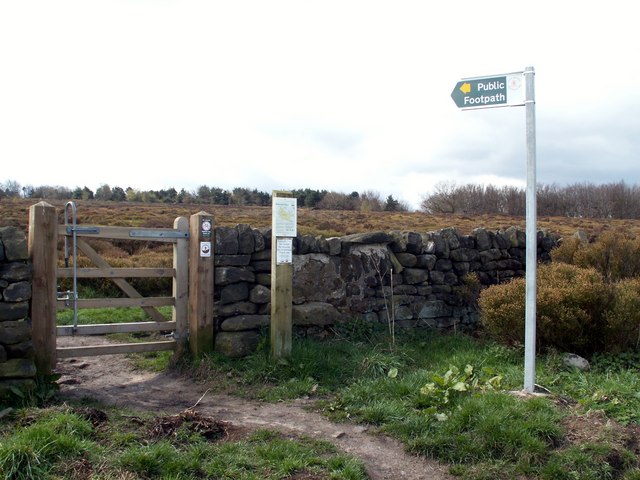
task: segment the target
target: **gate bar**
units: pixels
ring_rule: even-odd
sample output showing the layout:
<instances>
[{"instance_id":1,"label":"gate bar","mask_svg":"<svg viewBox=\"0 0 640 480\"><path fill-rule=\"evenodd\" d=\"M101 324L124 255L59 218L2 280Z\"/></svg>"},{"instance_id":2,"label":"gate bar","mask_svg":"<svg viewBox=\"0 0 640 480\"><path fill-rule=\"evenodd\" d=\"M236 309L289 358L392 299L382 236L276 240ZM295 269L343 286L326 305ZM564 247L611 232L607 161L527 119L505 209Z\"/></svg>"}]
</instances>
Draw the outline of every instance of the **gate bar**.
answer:
<instances>
[{"instance_id":1,"label":"gate bar","mask_svg":"<svg viewBox=\"0 0 640 480\"><path fill-rule=\"evenodd\" d=\"M172 340L168 341L118 344L92 346L76 347L61 347L56 349L58 358L68 358L86 356L94 356L112 354L139 353L157 351L174 350L176 347L176 341Z\"/></svg>"}]
</instances>

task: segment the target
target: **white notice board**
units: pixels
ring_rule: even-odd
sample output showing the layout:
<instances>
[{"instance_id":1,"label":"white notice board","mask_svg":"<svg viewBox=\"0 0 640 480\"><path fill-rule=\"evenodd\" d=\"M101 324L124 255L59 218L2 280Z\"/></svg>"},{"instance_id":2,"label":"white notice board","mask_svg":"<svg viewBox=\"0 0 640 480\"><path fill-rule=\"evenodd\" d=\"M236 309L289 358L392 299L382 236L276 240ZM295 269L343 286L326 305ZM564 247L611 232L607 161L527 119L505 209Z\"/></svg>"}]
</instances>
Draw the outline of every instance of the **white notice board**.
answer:
<instances>
[{"instance_id":1,"label":"white notice board","mask_svg":"<svg viewBox=\"0 0 640 480\"><path fill-rule=\"evenodd\" d=\"M293 263L292 246L292 238L276 238L276 264L289 264Z\"/></svg>"},{"instance_id":2,"label":"white notice board","mask_svg":"<svg viewBox=\"0 0 640 480\"><path fill-rule=\"evenodd\" d=\"M293 237L297 236L297 198L280 197L273 197L272 212L272 237Z\"/></svg>"}]
</instances>

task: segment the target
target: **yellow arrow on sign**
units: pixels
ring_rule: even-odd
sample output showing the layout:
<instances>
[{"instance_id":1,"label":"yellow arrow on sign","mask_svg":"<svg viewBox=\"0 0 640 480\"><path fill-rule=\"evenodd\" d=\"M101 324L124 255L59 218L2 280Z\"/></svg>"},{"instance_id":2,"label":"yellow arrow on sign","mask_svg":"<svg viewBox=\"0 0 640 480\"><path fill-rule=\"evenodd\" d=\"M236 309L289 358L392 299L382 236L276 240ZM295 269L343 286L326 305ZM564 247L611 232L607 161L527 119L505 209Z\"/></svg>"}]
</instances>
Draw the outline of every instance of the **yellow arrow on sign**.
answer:
<instances>
[{"instance_id":1,"label":"yellow arrow on sign","mask_svg":"<svg viewBox=\"0 0 640 480\"><path fill-rule=\"evenodd\" d=\"M460 91L462 91L462 93L467 94L471 92L471 86L470 84L465 82L465 84L464 82L460 88Z\"/></svg>"}]
</instances>

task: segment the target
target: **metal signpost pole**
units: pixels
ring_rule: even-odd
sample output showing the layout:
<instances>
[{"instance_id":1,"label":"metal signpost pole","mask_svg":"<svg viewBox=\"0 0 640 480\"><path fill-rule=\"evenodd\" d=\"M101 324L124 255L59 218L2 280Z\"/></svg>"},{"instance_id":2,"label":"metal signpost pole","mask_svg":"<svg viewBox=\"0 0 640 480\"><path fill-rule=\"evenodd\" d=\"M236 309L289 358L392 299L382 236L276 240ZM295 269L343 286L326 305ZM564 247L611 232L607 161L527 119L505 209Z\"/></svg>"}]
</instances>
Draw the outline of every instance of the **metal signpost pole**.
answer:
<instances>
[{"instance_id":1,"label":"metal signpost pole","mask_svg":"<svg viewBox=\"0 0 640 480\"><path fill-rule=\"evenodd\" d=\"M537 240L536 167L535 103L534 86L534 67L527 67L524 72L526 88L525 108L526 112L527 172L526 209L526 299L525 322L525 337L524 390L529 393L533 393L535 388L536 304Z\"/></svg>"},{"instance_id":2,"label":"metal signpost pole","mask_svg":"<svg viewBox=\"0 0 640 480\"><path fill-rule=\"evenodd\" d=\"M526 106L527 177L526 206L526 289L524 390L529 393L533 393L535 386L536 307L537 236L536 183L536 145L535 122L534 67L527 67L525 71L499 75L467 78L458 82L450 95L459 108L466 110L512 106ZM523 75L525 80L525 89L521 88Z\"/></svg>"}]
</instances>

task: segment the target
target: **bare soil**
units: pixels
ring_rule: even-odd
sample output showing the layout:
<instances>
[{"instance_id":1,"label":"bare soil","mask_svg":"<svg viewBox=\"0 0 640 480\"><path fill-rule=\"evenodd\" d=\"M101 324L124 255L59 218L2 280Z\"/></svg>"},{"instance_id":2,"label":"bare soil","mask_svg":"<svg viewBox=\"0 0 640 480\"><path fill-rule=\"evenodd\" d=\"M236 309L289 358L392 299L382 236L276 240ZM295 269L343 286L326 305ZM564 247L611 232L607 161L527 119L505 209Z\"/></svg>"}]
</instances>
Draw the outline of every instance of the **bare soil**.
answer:
<instances>
[{"instance_id":1,"label":"bare soil","mask_svg":"<svg viewBox=\"0 0 640 480\"><path fill-rule=\"evenodd\" d=\"M335 424L313 409L313 401L306 399L277 403L258 402L222 394L210 394L206 384L201 384L172 372L159 373L135 369L128 357L121 355L105 355L103 356L60 360L56 370L60 375L60 394L63 399L94 399L104 404L155 413L160 417L184 415L186 410L197 413L204 428L222 424L243 429L265 429L276 430L288 435L302 435L331 442L340 450L358 458L364 463L368 476L374 480L415 480L430 479L437 480L454 478L447 473L448 468L425 458L411 455L405 452L401 443L387 436L371 431L365 426L349 424ZM70 342L77 346L80 340L95 345L97 338L62 337L57 340L60 347ZM170 428L170 425L159 425L159 429Z\"/></svg>"}]
</instances>

